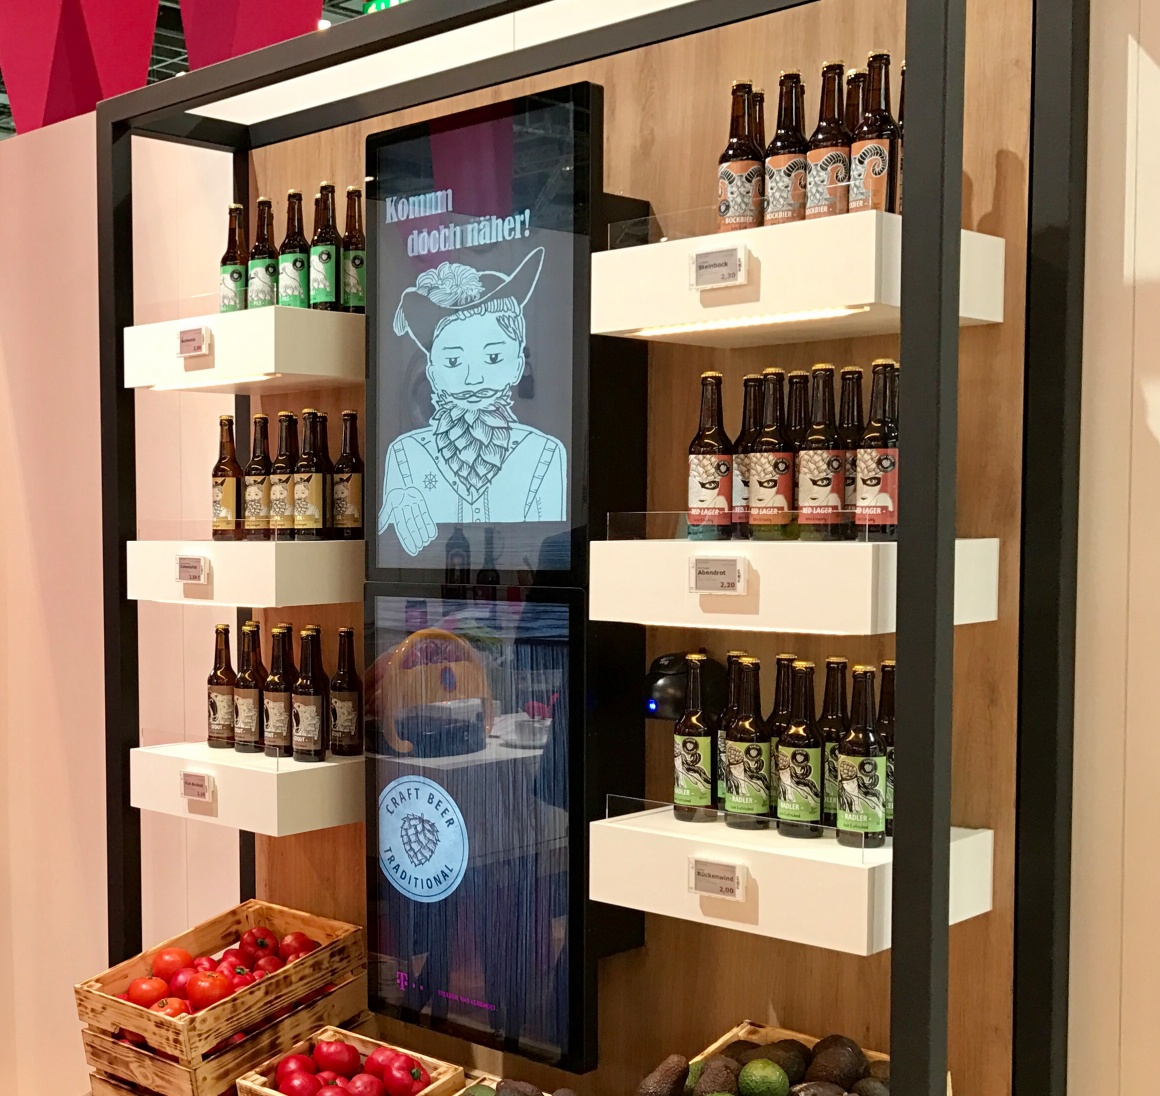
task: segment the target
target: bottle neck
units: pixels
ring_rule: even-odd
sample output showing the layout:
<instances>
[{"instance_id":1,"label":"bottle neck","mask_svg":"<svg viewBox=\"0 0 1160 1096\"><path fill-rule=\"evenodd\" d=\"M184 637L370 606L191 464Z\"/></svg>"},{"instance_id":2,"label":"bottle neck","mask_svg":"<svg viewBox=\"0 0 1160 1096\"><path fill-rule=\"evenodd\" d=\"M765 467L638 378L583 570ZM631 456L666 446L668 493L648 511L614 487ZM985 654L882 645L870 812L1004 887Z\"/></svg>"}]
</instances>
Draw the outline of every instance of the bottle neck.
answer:
<instances>
[{"instance_id":1,"label":"bottle neck","mask_svg":"<svg viewBox=\"0 0 1160 1096\"><path fill-rule=\"evenodd\" d=\"M343 423L342 446L342 454L344 457L359 458L359 447L357 419L344 416Z\"/></svg>"},{"instance_id":2,"label":"bottle neck","mask_svg":"<svg viewBox=\"0 0 1160 1096\"><path fill-rule=\"evenodd\" d=\"M760 430L762 415L762 384L760 380L747 381L744 387L744 397L742 427L743 432L751 435Z\"/></svg>"},{"instance_id":3,"label":"bottle neck","mask_svg":"<svg viewBox=\"0 0 1160 1096\"><path fill-rule=\"evenodd\" d=\"M779 715L788 717L792 709L792 661L778 661L777 666L775 688L775 701L774 710Z\"/></svg>"},{"instance_id":4,"label":"bottle neck","mask_svg":"<svg viewBox=\"0 0 1160 1096\"><path fill-rule=\"evenodd\" d=\"M778 429L782 426L784 417L784 409L783 378L781 374L769 374L764 379L763 404L763 420L762 424L764 429Z\"/></svg>"},{"instance_id":5,"label":"bottle neck","mask_svg":"<svg viewBox=\"0 0 1160 1096\"><path fill-rule=\"evenodd\" d=\"M233 428L233 422L223 422L220 426L219 453L219 461L229 461L236 460L236 452Z\"/></svg>"},{"instance_id":6,"label":"bottle neck","mask_svg":"<svg viewBox=\"0 0 1160 1096\"><path fill-rule=\"evenodd\" d=\"M738 706L739 694L740 662L736 657L728 661L727 668L728 673L727 686L726 707L733 710Z\"/></svg>"},{"instance_id":7,"label":"bottle neck","mask_svg":"<svg viewBox=\"0 0 1160 1096\"><path fill-rule=\"evenodd\" d=\"M692 712L703 712L701 659L687 660L686 710Z\"/></svg>"},{"instance_id":8,"label":"bottle neck","mask_svg":"<svg viewBox=\"0 0 1160 1096\"><path fill-rule=\"evenodd\" d=\"M354 638L352 633L345 632L340 634L339 641L338 661L336 674L350 676L354 671Z\"/></svg>"},{"instance_id":9,"label":"bottle neck","mask_svg":"<svg viewBox=\"0 0 1160 1096\"><path fill-rule=\"evenodd\" d=\"M858 127L865 110L865 73L856 73L847 83L845 114L845 125L851 132Z\"/></svg>"},{"instance_id":10,"label":"bottle neck","mask_svg":"<svg viewBox=\"0 0 1160 1096\"><path fill-rule=\"evenodd\" d=\"M714 378L702 382L702 395L700 421L700 429L704 432L715 430L723 432L723 423L721 401L721 389L720 382Z\"/></svg>"},{"instance_id":11,"label":"bottle neck","mask_svg":"<svg viewBox=\"0 0 1160 1096\"><path fill-rule=\"evenodd\" d=\"M301 450L302 455L313 455L317 450L318 417L312 414L304 417Z\"/></svg>"},{"instance_id":12,"label":"bottle neck","mask_svg":"<svg viewBox=\"0 0 1160 1096\"><path fill-rule=\"evenodd\" d=\"M316 425L315 447L320 456L327 458L329 453L328 438L328 421L320 415L317 420Z\"/></svg>"},{"instance_id":13,"label":"bottle neck","mask_svg":"<svg viewBox=\"0 0 1160 1096\"><path fill-rule=\"evenodd\" d=\"M891 423L896 431L898 426L898 398L899 376L896 368L891 367L887 369L885 407L886 420Z\"/></svg>"},{"instance_id":14,"label":"bottle neck","mask_svg":"<svg viewBox=\"0 0 1160 1096\"><path fill-rule=\"evenodd\" d=\"M779 133L800 133L802 128L799 107L799 81L787 78L782 80L779 90L779 103L777 129Z\"/></svg>"},{"instance_id":15,"label":"bottle neck","mask_svg":"<svg viewBox=\"0 0 1160 1096\"><path fill-rule=\"evenodd\" d=\"M285 645L289 636L284 632L276 632L272 637L270 676L283 680L286 668Z\"/></svg>"},{"instance_id":16,"label":"bottle neck","mask_svg":"<svg viewBox=\"0 0 1160 1096\"><path fill-rule=\"evenodd\" d=\"M893 722L895 715L895 672L894 667L883 667L881 680L878 715L879 721L886 721Z\"/></svg>"},{"instance_id":17,"label":"bottle neck","mask_svg":"<svg viewBox=\"0 0 1160 1096\"><path fill-rule=\"evenodd\" d=\"M361 197L349 194L347 199L346 222L345 230L347 235L359 235L363 232Z\"/></svg>"},{"instance_id":18,"label":"bottle neck","mask_svg":"<svg viewBox=\"0 0 1160 1096\"><path fill-rule=\"evenodd\" d=\"M746 664L741 666L738 702L738 718L742 720L760 719L760 695L759 670L757 666L752 664Z\"/></svg>"},{"instance_id":19,"label":"bottle neck","mask_svg":"<svg viewBox=\"0 0 1160 1096\"><path fill-rule=\"evenodd\" d=\"M254 666L254 633L248 629L243 629L241 637L239 660L239 671L243 673L252 673Z\"/></svg>"},{"instance_id":20,"label":"bottle neck","mask_svg":"<svg viewBox=\"0 0 1160 1096\"><path fill-rule=\"evenodd\" d=\"M846 665L830 663L827 667L827 672L823 703L823 715L830 718L837 717L845 718L846 710Z\"/></svg>"},{"instance_id":21,"label":"bottle neck","mask_svg":"<svg viewBox=\"0 0 1160 1096\"><path fill-rule=\"evenodd\" d=\"M268 203L260 203L258 207L255 246L271 246L272 226L272 206Z\"/></svg>"},{"instance_id":22,"label":"bottle neck","mask_svg":"<svg viewBox=\"0 0 1160 1096\"><path fill-rule=\"evenodd\" d=\"M870 411L870 422L881 423L886 420L887 410L887 387L890 371L889 367L877 366L874 370L871 394Z\"/></svg>"},{"instance_id":23,"label":"bottle neck","mask_svg":"<svg viewBox=\"0 0 1160 1096\"><path fill-rule=\"evenodd\" d=\"M813 672L807 668L793 670L793 696L792 719L795 724L802 724L808 726L813 726L815 722Z\"/></svg>"},{"instance_id":24,"label":"bottle neck","mask_svg":"<svg viewBox=\"0 0 1160 1096\"><path fill-rule=\"evenodd\" d=\"M765 107L764 94L755 93L752 97L752 116L751 131L755 143L764 153L765 145Z\"/></svg>"},{"instance_id":25,"label":"bottle neck","mask_svg":"<svg viewBox=\"0 0 1160 1096\"><path fill-rule=\"evenodd\" d=\"M328 188L320 194L322 219L323 227L328 229L336 227L336 215L334 197L334 193L332 189Z\"/></svg>"},{"instance_id":26,"label":"bottle neck","mask_svg":"<svg viewBox=\"0 0 1160 1096\"><path fill-rule=\"evenodd\" d=\"M873 732L875 724L874 705L874 671L863 671L855 674L854 679L851 718L851 727L863 731Z\"/></svg>"},{"instance_id":27,"label":"bottle neck","mask_svg":"<svg viewBox=\"0 0 1160 1096\"><path fill-rule=\"evenodd\" d=\"M862 425L862 380L860 374L844 374L842 378L842 389L840 411L840 422L843 427L860 429Z\"/></svg>"},{"instance_id":28,"label":"bottle neck","mask_svg":"<svg viewBox=\"0 0 1160 1096\"><path fill-rule=\"evenodd\" d=\"M730 140L742 140L750 137L749 128L749 101L752 91L747 87L733 88L732 97L730 132Z\"/></svg>"},{"instance_id":29,"label":"bottle neck","mask_svg":"<svg viewBox=\"0 0 1160 1096\"><path fill-rule=\"evenodd\" d=\"M269 455L268 450L268 424L266 419L257 419L254 423L253 442L251 460L267 459Z\"/></svg>"},{"instance_id":30,"label":"bottle neck","mask_svg":"<svg viewBox=\"0 0 1160 1096\"><path fill-rule=\"evenodd\" d=\"M288 199L286 235L288 239L295 239L303 236L304 232L301 196L295 196Z\"/></svg>"},{"instance_id":31,"label":"bottle neck","mask_svg":"<svg viewBox=\"0 0 1160 1096\"><path fill-rule=\"evenodd\" d=\"M884 58L877 58L869 62L867 105L868 110L888 114L890 110L890 99L889 62Z\"/></svg>"},{"instance_id":32,"label":"bottle neck","mask_svg":"<svg viewBox=\"0 0 1160 1096\"><path fill-rule=\"evenodd\" d=\"M231 211L229 215L229 223L227 245L227 253L231 252L240 255L245 249L245 240L241 222L241 211Z\"/></svg>"},{"instance_id":33,"label":"bottle neck","mask_svg":"<svg viewBox=\"0 0 1160 1096\"><path fill-rule=\"evenodd\" d=\"M831 123L835 124L841 122L841 83L842 77L840 71L823 71L819 113L819 124Z\"/></svg>"},{"instance_id":34,"label":"bottle neck","mask_svg":"<svg viewBox=\"0 0 1160 1096\"><path fill-rule=\"evenodd\" d=\"M299 675L300 679L312 681L316 674L318 666L318 646L319 638L316 633L309 633L301 638L301 666Z\"/></svg>"},{"instance_id":35,"label":"bottle neck","mask_svg":"<svg viewBox=\"0 0 1160 1096\"><path fill-rule=\"evenodd\" d=\"M820 426L834 424L834 403L833 380L832 372L825 370L819 370L814 373L812 379L813 392L812 397L812 417L813 425Z\"/></svg>"},{"instance_id":36,"label":"bottle neck","mask_svg":"<svg viewBox=\"0 0 1160 1096\"><path fill-rule=\"evenodd\" d=\"M788 410L789 424L791 430L803 431L807 429L810 421L809 414L809 405L808 378L791 378L790 383L789 406Z\"/></svg>"},{"instance_id":37,"label":"bottle neck","mask_svg":"<svg viewBox=\"0 0 1160 1096\"><path fill-rule=\"evenodd\" d=\"M278 454L279 458L283 458L292 456L291 445L291 434L292 420L284 419L279 421L279 431Z\"/></svg>"},{"instance_id":38,"label":"bottle neck","mask_svg":"<svg viewBox=\"0 0 1160 1096\"><path fill-rule=\"evenodd\" d=\"M216 672L227 671L231 669L231 662L228 632L216 632L214 670Z\"/></svg>"}]
</instances>

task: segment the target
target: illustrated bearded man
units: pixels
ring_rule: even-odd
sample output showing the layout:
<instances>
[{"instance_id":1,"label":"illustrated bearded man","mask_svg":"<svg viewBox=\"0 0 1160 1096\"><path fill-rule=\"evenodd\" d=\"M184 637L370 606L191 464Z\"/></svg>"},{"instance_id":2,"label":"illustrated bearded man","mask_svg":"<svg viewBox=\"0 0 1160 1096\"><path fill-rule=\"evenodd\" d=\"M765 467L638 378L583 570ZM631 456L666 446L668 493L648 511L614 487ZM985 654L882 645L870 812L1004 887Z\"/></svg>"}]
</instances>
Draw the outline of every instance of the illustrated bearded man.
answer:
<instances>
[{"instance_id":1,"label":"illustrated bearded man","mask_svg":"<svg viewBox=\"0 0 1160 1096\"><path fill-rule=\"evenodd\" d=\"M511 275L479 270L459 263L445 263L420 275L415 286L404 292L394 319L395 334L410 337L425 354L434 410L428 426L399 436L388 449L378 531L394 528L405 551L413 557L436 538L438 524L562 521L566 518L566 447L557 439L518 421L512 407L512 392L524 374L526 333L524 309L538 282L544 259L542 247L529 254Z\"/></svg>"}]
</instances>

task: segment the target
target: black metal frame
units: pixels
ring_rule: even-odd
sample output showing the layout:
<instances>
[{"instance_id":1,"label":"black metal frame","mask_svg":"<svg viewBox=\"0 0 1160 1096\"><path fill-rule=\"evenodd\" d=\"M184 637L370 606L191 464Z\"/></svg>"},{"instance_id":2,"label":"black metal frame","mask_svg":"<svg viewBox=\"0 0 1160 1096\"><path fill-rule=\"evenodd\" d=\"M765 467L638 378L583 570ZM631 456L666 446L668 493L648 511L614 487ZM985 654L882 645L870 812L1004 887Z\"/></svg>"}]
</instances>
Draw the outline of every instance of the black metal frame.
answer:
<instances>
[{"instance_id":1,"label":"black metal frame","mask_svg":"<svg viewBox=\"0 0 1160 1096\"><path fill-rule=\"evenodd\" d=\"M951 706L953 691L953 608L958 271L965 0L907 0L907 34L912 102L907 120L907 215L903 226L902 353L908 364L902 399L909 462L928 474L908 481L910 514L899 543L900 571L909 576L898 595L898 654L907 669L897 697L903 724L929 728L899 760L899 780L909 791L898 803L893 933L907 944L895 950L892 965L892 1049L896 1090L914 1096L944 1092L947 1042L947 905ZM1019 1092L1062 1091L1058 1072L1066 1061L1066 970L1075 551L1079 341L1081 317L1087 0L1040 0L1036 7L1024 493L1024 569L1022 598L1020 744L1035 748L1035 773L1019 771L1015 1082ZM540 0L430 0L389 10L118 97L98 107L98 202L103 476L109 937L113 961L140 950L140 843L138 814L128 806L128 751L138 740L136 607L126 599L124 543L135 535L133 392L124 390L121 332L132 320L131 137L133 133L236 152L778 11L811 0L693 0L678 7L249 127L191 115L187 109L544 2ZM1042 1014L1041 973L1052 962L1051 1008ZM1054 1066L1037 1072L1028 1063L1036 1045ZM1056 761L1054 784L1035 778Z\"/></svg>"}]
</instances>

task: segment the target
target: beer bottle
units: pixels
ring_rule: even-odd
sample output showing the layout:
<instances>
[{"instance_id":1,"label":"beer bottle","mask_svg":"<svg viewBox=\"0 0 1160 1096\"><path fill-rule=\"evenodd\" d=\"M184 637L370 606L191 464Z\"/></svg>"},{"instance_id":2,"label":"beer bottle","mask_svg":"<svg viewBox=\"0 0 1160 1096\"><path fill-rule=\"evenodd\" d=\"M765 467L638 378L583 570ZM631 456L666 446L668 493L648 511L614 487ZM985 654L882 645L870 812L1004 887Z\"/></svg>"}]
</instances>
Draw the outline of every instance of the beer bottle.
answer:
<instances>
[{"instance_id":1,"label":"beer bottle","mask_svg":"<svg viewBox=\"0 0 1160 1096\"><path fill-rule=\"evenodd\" d=\"M261 753L264 748L262 728L262 687L264 683L255 664L254 650L258 634L255 627L248 624L242 628L239 668L234 689L234 749L241 753Z\"/></svg>"},{"instance_id":2,"label":"beer bottle","mask_svg":"<svg viewBox=\"0 0 1160 1096\"><path fill-rule=\"evenodd\" d=\"M297 678L297 672L293 662L292 631L288 625L278 625L271 629L272 641L271 665L263 692L264 749L266 757L290 757L292 753L291 728L292 717L291 690Z\"/></svg>"},{"instance_id":3,"label":"beer bottle","mask_svg":"<svg viewBox=\"0 0 1160 1096\"><path fill-rule=\"evenodd\" d=\"M250 620L245 623L244 628L250 629L254 632L253 655L253 666L261 687L264 688L267 672L263 659L261 645L261 625L259 621Z\"/></svg>"},{"instance_id":4,"label":"beer bottle","mask_svg":"<svg viewBox=\"0 0 1160 1096\"><path fill-rule=\"evenodd\" d=\"M471 578L470 544L464 533L462 525L456 525L447 543L445 551L445 563L444 584L441 592L444 599L451 601L466 599Z\"/></svg>"},{"instance_id":5,"label":"beer bottle","mask_svg":"<svg viewBox=\"0 0 1160 1096\"><path fill-rule=\"evenodd\" d=\"M750 129L752 81L742 81L733 84L730 132L729 141L719 159L718 182L718 231L722 232L755 227L762 225L762 202L763 156Z\"/></svg>"},{"instance_id":6,"label":"beer bottle","mask_svg":"<svg viewBox=\"0 0 1160 1096\"><path fill-rule=\"evenodd\" d=\"M798 661L796 653L783 653L776 656L776 671L774 701L767 722L776 740L789 725L792 713L792 671L793 663Z\"/></svg>"},{"instance_id":7,"label":"beer bottle","mask_svg":"<svg viewBox=\"0 0 1160 1096\"><path fill-rule=\"evenodd\" d=\"M896 665L895 660L885 660L881 665L881 677L877 723L877 731L885 750L886 760L885 809L886 814L885 831L887 835L894 835L894 773L895 751L895 679Z\"/></svg>"},{"instance_id":8,"label":"beer bottle","mask_svg":"<svg viewBox=\"0 0 1160 1096\"><path fill-rule=\"evenodd\" d=\"M818 124L810 139L808 155L806 220L847 213L848 208L851 135L842 118L843 105L842 86L844 64L840 61L828 63L823 67Z\"/></svg>"},{"instance_id":9,"label":"beer bottle","mask_svg":"<svg viewBox=\"0 0 1160 1096\"><path fill-rule=\"evenodd\" d=\"M896 435L899 429L898 412L900 365L897 362L892 362L892 368L887 387L887 396L886 419L892 426Z\"/></svg>"},{"instance_id":10,"label":"beer bottle","mask_svg":"<svg viewBox=\"0 0 1160 1096\"><path fill-rule=\"evenodd\" d=\"M335 197L335 186L325 181L320 189L319 211L316 230L311 242L310 257L310 307L319 310L342 310L341 297L338 287L338 277L342 270L341 239L336 226Z\"/></svg>"},{"instance_id":11,"label":"beer bottle","mask_svg":"<svg viewBox=\"0 0 1160 1096\"><path fill-rule=\"evenodd\" d=\"M276 540L293 540L295 535L295 471L299 459L297 417L289 411L280 411L278 415L279 425L278 452L270 468L270 528L272 538Z\"/></svg>"},{"instance_id":12,"label":"beer bottle","mask_svg":"<svg viewBox=\"0 0 1160 1096\"><path fill-rule=\"evenodd\" d=\"M363 686L355 667L354 630L350 628L340 628L337 670L330 684L330 740L331 752L336 756L362 756L364 749Z\"/></svg>"},{"instance_id":13,"label":"beer bottle","mask_svg":"<svg viewBox=\"0 0 1160 1096\"><path fill-rule=\"evenodd\" d=\"M853 673L853 699L850 730L841 742L838 752L839 785L837 823L839 844L852 847L880 847L885 844L887 773L886 749L875 729L874 706L874 669L868 666L855 666Z\"/></svg>"},{"instance_id":14,"label":"beer bottle","mask_svg":"<svg viewBox=\"0 0 1160 1096\"><path fill-rule=\"evenodd\" d=\"M715 820L714 801L716 778L716 753L717 749L715 719L703 708L702 668L707 656L699 653L686 654L687 685L685 712L675 725L674 738L674 815L679 820L689 822L710 822Z\"/></svg>"},{"instance_id":15,"label":"beer bottle","mask_svg":"<svg viewBox=\"0 0 1160 1096\"><path fill-rule=\"evenodd\" d=\"M851 150L851 174L849 211L876 210L895 213L898 165L897 156L898 129L890 110L889 53L877 51L870 55L868 64L867 109L853 135Z\"/></svg>"},{"instance_id":16,"label":"beer bottle","mask_svg":"<svg viewBox=\"0 0 1160 1096\"><path fill-rule=\"evenodd\" d=\"M889 358L874 361L869 420L862 435L857 457L857 494L855 516L858 532L872 540L894 540L897 534L898 496L898 443L897 426L889 417L890 392L895 383L895 364Z\"/></svg>"},{"instance_id":17,"label":"beer bottle","mask_svg":"<svg viewBox=\"0 0 1160 1096\"><path fill-rule=\"evenodd\" d=\"M818 725L824 744L823 824L831 829L837 825L838 780L838 746L849 730L846 689L847 659L838 657L831 657L826 659L826 676L824 688L822 712Z\"/></svg>"},{"instance_id":18,"label":"beer bottle","mask_svg":"<svg viewBox=\"0 0 1160 1096\"><path fill-rule=\"evenodd\" d=\"M241 540L245 534L242 518L241 498L244 475L236 456L233 415L220 416L219 458L212 470L212 540Z\"/></svg>"},{"instance_id":19,"label":"beer bottle","mask_svg":"<svg viewBox=\"0 0 1160 1096\"><path fill-rule=\"evenodd\" d=\"M358 186L347 187L346 227L342 242L342 261L343 305L346 311L361 314L365 313L366 295L366 240L363 227L362 190Z\"/></svg>"},{"instance_id":20,"label":"beer bottle","mask_svg":"<svg viewBox=\"0 0 1160 1096\"><path fill-rule=\"evenodd\" d=\"M744 391L742 427L736 441L732 475L732 490L733 518L736 536L743 539L750 538L749 521L751 483L751 455L762 426L762 415L763 381L761 375L749 374L744 377Z\"/></svg>"},{"instance_id":21,"label":"beer bottle","mask_svg":"<svg viewBox=\"0 0 1160 1096\"><path fill-rule=\"evenodd\" d=\"M295 540L321 540L326 538L325 505L326 498L324 465L319 452L319 413L313 409L305 409L302 414L303 428L302 449L295 468L294 485L294 520Z\"/></svg>"},{"instance_id":22,"label":"beer bottle","mask_svg":"<svg viewBox=\"0 0 1160 1096\"><path fill-rule=\"evenodd\" d=\"M314 209L312 233L311 240L318 233L322 225L321 216L321 194L317 193L314 197Z\"/></svg>"},{"instance_id":23,"label":"beer bottle","mask_svg":"<svg viewBox=\"0 0 1160 1096\"><path fill-rule=\"evenodd\" d=\"M810 374L805 371L794 371L789 374L788 383L788 399L786 436L796 453L804 443L810 428L810 396L809 392Z\"/></svg>"},{"instance_id":24,"label":"beer bottle","mask_svg":"<svg viewBox=\"0 0 1160 1096\"><path fill-rule=\"evenodd\" d=\"M323 486L324 504L323 515L325 535L328 539L333 536L334 518L333 503L334 465L329 452L328 429L328 416L326 412L319 411L318 418L317 449L323 472Z\"/></svg>"},{"instance_id":25,"label":"beer bottle","mask_svg":"<svg viewBox=\"0 0 1160 1096\"><path fill-rule=\"evenodd\" d=\"M848 69L846 79L846 93L844 115L844 123L852 138L854 132L858 126L865 112L867 74L865 69Z\"/></svg>"},{"instance_id":26,"label":"beer bottle","mask_svg":"<svg viewBox=\"0 0 1160 1096\"><path fill-rule=\"evenodd\" d=\"M766 146L765 131L765 89L755 89L751 97L752 113L751 131L754 137L754 142L758 148L764 152Z\"/></svg>"},{"instance_id":27,"label":"beer bottle","mask_svg":"<svg viewBox=\"0 0 1160 1096\"><path fill-rule=\"evenodd\" d=\"M304 233L302 199L300 190L288 190L286 225L286 233L280 249L279 266L278 303L286 307L307 308L310 303L309 276L310 244Z\"/></svg>"},{"instance_id":28,"label":"beer bottle","mask_svg":"<svg viewBox=\"0 0 1160 1096\"><path fill-rule=\"evenodd\" d=\"M342 413L343 425L341 454L334 466L333 503L335 536L340 539L363 539L363 481L364 465L359 449L357 411L347 410Z\"/></svg>"},{"instance_id":29,"label":"beer bottle","mask_svg":"<svg viewBox=\"0 0 1160 1096\"><path fill-rule=\"evenodd\" d=\"M215 655L213 669L208 678L208 746L215 748L233 748L235 738L234 721L234 692L237 676L231 665L229 642L230 627L223 624L215 627Z\"/></svg>"},{"instance_id":30,"label":"beer bottle","mask_svg":"<svg viewBox=\"0 0 1160 1096\"><path fill-rule=\"evenodd\" d=\"M799 104L800 74L796 72L783 72L780 78L778 115L776 130L765 153L765 224L777 224L800 220L805 217L807 160L808 144L804 136Z\"/></svg>"},{"instance_id":31,"label":"beer bottle","mask_svg":"<svg viewBox=\"0 0 1160 1096\"><path fill-rule=\"evenodd\" d=\"M269 453L267 415L258 413L253 416L253 440L250 460L245 469L244 486L244 526L246 540L271 540L270 516L271 500L270 480L272 465Z\"/></svg>"},{"instance_id":32,"label":"beer bottle","mask_svg":"<svg viewBox=\"0 0 1160 1096\"><path fill-rule=\"evenodd\" d=\"M292 755L294 760L302 762L320 762L326 759L329 743L329 728L328 679L322 665L319 630L307 627L300 632L301 667L292 691Z\"/></svg>"},{"instance_id":33,"label":"beer bottle","mask_svg":"<svg viewBox=\"0 0 1160 1096\"><path fill-rule=\"evenodd\" d=\"M783 835L800 838L815 838L822 835L821 822L823 790L823 741L815 723L814 666L812 662L798 661L793 664L793 703L790 723L780 737L777 757L778 783L778 829Z\"/></svg>"},{"instance_id":34,"label":"beer bottle","mask_svg":"<svg viewBox=\"0 0 1160 1096\"><path fill-rule=\"evenodd\" d=\"M843 510L841 523L845 539L855 539L855 527L854 520L857 497L857 455L864 429L862 396L863 376L862 369L855 367L842 368L838 423L838 433L845 451Z\"/></svg>"},{"instance_id":35,"label":"beer bottle","mask_svg":"<svg viewBox=\"0 0 1160 1096\"><path fill-rule=\"evenodd\" d=\"M799 79L796 88L795 100L796 104L796 112L799 123L799 130L804 141L805 139L805 88L804 81Z\"/></svg>"},{"instance_id":36,"label":"beer bottle","mask_svg":"<svg viewBox=\"0 0 1160 1096\"><path fill-rule=\"evenodd\" d=\"M767 368L763 373L763 409L762 424L749 457L749 535L756 540L796 539L797 528L793 513L794 471L795 459L794 448L787 435L784 423L784 370Z\"/></svg>"},{"instance_id":37,"label":"beer bottle","mask_svg":"<svg viewBox=\"0 0 1160 1096\"><path fill-rule=\"evenodd\" d=\"M248 308L270 307L278 304L279 255L273 240L272 201L263 197L258 199L255 243L249 253L247 299Z\"/></svg>"},{"instance_id":38,"label":"beer bottle","mask_svg":"<svg viewBox=\"0 0 1160 1096\"><path fill-rule=\"evenodd\" d=\"M737 718L739 699L740 677L739 663L741 658L746 657L746 652L742 650L732 650L727 653L726 661L727 679L726 704L717 722L717 760L716 773L717 803L719 809L724 810L726 791L727 755L726 746L728 727Z\"/></svg>"},{"instance_id":39,"label":"beer bottle","mask_svg":"<svg viewBox=\"0 0 1160 1096\"><path fill-rule=\"evenodd\" d=\"M834 409L834 372L832 364L819 364L812 368L812 423L798 455L797 466L797 501L800 539L831 540L841 538L841 510L844 500L845 453L836 428Z\"/></svg>"},{"instance_id":40,"label":"beer bottle","mask_svg":"<svg viewBox=\"0 0 1160 1096\"><path fill-rule=\"evenodd\" d=\"M897 154L898 162L896 211L900 216L903 211L904 144L904 126L906 74L906 64L904 60L900 66L900 90L898 124L898 137Z\"/></svg>"},{"instance_id":41,"label":"beer bottle","mask_svg":"<svg viewBox=\"0 0 1160 1096\"><path fill-rule=\"evenodd\" d=\"M701 378L702 389L699 428L689 447L688 468L688 503L687 522L689 539L706 540L731 540L733 529L731 523L733 444L724 430L722 412L722 373L706 371Z\"/></svg>"},{"instance_id":42,"label":"beer bottle","mask_svg":"<svg viewBox=\"0 0 1160 1096\"><path fill-rule=\"evenodd\" d=\"M767 829L769 825L770 803L770 732L762 717L759 679L760 663L756 658L744 657L738 663L740 674L737 718L731 722L727 735L726 824L734 828L747 829Z\"/></svg>"},{"instance_id":43,"label":"beer bottle","mask_svg":"<svg viewBox=\"0 0 1160 1096\"><path fill-rule=\"evenodd\" d=\"M244 206L235 203L230 205L227 246L220 263L219 311L223 313L245 310L247 306L247 266L248 252Z\"/></svg>"}]
</instances>

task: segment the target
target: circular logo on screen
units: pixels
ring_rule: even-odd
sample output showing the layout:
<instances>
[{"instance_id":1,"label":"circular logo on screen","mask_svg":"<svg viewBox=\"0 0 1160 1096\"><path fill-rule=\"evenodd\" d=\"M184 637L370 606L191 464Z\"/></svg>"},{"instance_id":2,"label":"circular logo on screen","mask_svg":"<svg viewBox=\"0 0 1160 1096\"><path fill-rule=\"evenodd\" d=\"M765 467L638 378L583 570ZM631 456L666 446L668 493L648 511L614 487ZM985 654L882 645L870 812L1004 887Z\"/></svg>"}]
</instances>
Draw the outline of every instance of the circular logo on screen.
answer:
<instances>
[{"instance_id":1,"label":"circular logo on screen","mask_svg":"<svg viewBox=\"0 0 1160 1096\"><path fill-rule=\"evenodd\" d=\"M469 843L463 816L457 804L442 786L425 777L407 776L393 781L379 794L379 865L384 875L399 892L420 902L437 902L451 895L461 883L467 867Z\"/></svg>"}]
</instances>

